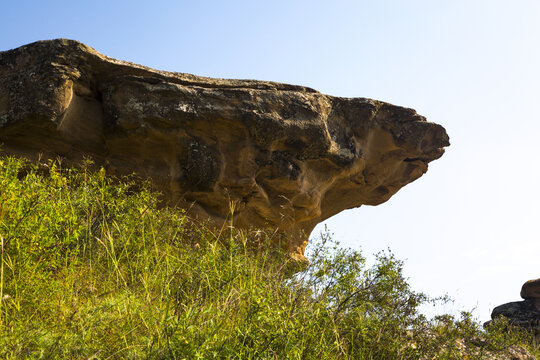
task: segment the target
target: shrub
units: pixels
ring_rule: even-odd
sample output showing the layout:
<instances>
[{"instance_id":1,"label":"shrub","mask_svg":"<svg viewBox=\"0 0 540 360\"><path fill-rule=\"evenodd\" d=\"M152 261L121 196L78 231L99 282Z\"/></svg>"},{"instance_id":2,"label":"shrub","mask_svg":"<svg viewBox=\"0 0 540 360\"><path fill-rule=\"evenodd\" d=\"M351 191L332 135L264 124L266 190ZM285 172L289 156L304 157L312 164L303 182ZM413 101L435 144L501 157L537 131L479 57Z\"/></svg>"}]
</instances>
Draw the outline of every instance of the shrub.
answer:
<instances>
[{"instance_id":1,"label":"shrub","mask_svg":"<svg viewBox=\"0 0 540 360\"><path fill-rule=\"evenodd\" d=\"M500 330L485 334L468 313L459 320L449 316L429 320L418 311L422 304L443 300L412 291L402 273L403 264L388 251L377 255L375 265L367 268L361 252L340 248L326 232L311 247L311 265L301 272L291 274L288 258L271 244L276 233L273 229L246 231L233 229L227 233L195 222L178 209L160 207L158 195L149 191L148 185L130 178L116 179L106 176L105 170L91 171L88 165L77 170L64 168L57 162L39 165L4 156L0 161L0 234L1 238L0 315L0 354L3 358L184 359L443 359L481 358L488 351L501 351L524 338Z\"/></svg>"}]
</instances>

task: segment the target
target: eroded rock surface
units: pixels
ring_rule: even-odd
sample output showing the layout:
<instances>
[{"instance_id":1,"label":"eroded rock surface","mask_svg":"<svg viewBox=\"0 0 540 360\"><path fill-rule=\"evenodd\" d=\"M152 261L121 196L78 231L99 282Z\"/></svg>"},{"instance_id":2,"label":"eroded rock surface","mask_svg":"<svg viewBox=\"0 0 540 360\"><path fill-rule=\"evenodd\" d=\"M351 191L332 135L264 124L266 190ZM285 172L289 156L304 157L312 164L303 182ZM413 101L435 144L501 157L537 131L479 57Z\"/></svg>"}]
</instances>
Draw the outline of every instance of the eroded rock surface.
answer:
<instances>
[{"instance_id":1,"label":"eroded rock surface","mask_svg":"<svg viewBox=\"0 0 540 360\"><path fill-rule=\"evenodd\" d=\"M508 319L510 325L518 326L525 329L537 331L540 330L540 279L526 281L521 290L520 295L525 300L521 301L512 302L500 305L494 308L491 315L492 321L502 316ZM486 322L486 326L489 326L490 322Z\"/></svg>"},{"instance_id":2,"label":"eroded rock surface","mask_svg":"<svg viewBox=\"0 0 540 360\"><path fill-rule=\"evenodd\" d=\"M418 178L427 171L428 163L442 155L450 141L443 127L427 121L413 110L370 99L332 97L305 87L263 81L210 79L186 74L160 71L107 57L76 41L59 39L38 42L0 53L0 137L4 153L35 157L40 153L47 157L61 156L74 164L87 155L116 175L135 173L152 181L156 188L163 192L170 203L188 208L195 216L211 218L216 225L226 221L234 207L234 224L241 227L260 226L277 227L286 232L290 251L301 259L310 232L316 224L343 210L364 205L377 205L386 201L402 187Z\"/></svg>"},{"instance_id":3,"label":"eroded rock surface","mask_svg":"<svg viewBox=\"0 0 540 360\"><path fill-rule=\"evenodd\" d=\"M533 300L538 299L540 299L540 279L533 279L535 280L530 280L524 283L521 290L520 295L522 298L527 300L529 299Z\"/></svg>"},{"instance_id":4,"label":"eroded rock surface","mask_svg":"<svg viewBox=\"0 0 540 360\"><path fill-rule=\"evenodd\" d=\"M526 300L522 301L512 302L495 307L491 316L493 320L504 315L508 320L509 324L528 329L537 329L540 324L540 312L534 300Z\"/></svg>"}]
</instances>

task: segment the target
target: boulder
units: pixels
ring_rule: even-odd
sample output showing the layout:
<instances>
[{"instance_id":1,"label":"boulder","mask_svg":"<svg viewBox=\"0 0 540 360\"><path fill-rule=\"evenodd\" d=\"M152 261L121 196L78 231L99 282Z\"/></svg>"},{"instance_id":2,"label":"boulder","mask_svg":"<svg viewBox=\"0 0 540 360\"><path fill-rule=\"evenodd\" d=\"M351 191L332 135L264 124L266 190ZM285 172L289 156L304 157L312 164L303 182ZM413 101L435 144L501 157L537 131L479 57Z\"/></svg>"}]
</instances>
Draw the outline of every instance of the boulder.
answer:
<instances>
[{"instance_id":1,"label":"boulder","mask_svg":"<svg viewBox=\"0 0 540 360\"><path fill-rule=\"evenodd\" d=\"M540 279L536 279L534 280L530 280L524 283L521 290L520 295L523 299L540 299Z\"/></svg>"},{"instance_id":2,"label":"boulder","mask_svg":"<svg viewBox=\"0 0 540 360\"><path fill-rule=\"evenodd\" d=\"M377 205L386 201L402 187L420 177L427 171L429 162L441 157L449 140L444 128L425 119L414 110L364 98L344 98L325 95L306 87L263 81L213 79L186 74L161 71L108 57L77 41L60 39L38 42L0 53L0 141L4 154L30 157L63 158L66 163L76 165L88 156L113 175L136 174L151 181L156 189L162 192L168 204L184 207L195 217L206 218L218 226L231 221L240 228L272 226L282 231L291 254L302 260L308 236L316 224L344 210L364 205Z\"/></svg>"},{"instance_id":3,"label":"boulder","mask_svg":"<svg viewBox=\"0 0 540 360\"><path fill-rule=\"evenodd\" d=\"M492 320L502 317L506 317L510 325L514 325L525 329L537 331L540 329L540 279L526 281L522 287L520 295L524 299L523 301L511 302L495 307L491 315ZM490 322L486 322L486 326L489 326Z\"/></svg>"},{"instance_id":4,"label":"boulder","mask_svg":"<svg viewBox=\"0 0 540 360\"><path fill-rule=\"evenodd\" d=\"M492 320L502 317L507 318L509 324L512 325L518 326L525 329L537 329L540 324L540 312L534 300L525 300L523 301L511 302L495 307L491 314Z\"/></svg>"}]
</instances>

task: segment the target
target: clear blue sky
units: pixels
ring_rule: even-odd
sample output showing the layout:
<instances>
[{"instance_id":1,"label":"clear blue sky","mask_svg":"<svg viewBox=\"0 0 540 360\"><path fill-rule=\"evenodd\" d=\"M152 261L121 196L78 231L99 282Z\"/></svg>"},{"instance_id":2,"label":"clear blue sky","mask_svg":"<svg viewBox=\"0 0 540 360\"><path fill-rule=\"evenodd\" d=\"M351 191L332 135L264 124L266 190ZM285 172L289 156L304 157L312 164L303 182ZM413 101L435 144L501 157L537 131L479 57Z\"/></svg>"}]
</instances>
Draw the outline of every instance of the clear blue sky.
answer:
<instances>
[{"instance_id":1,"label":"clear blue sky","mask_svg":"<svg viewBox=\"0 0 540 360\"><path fill-rule=\"evenodd\" d=\"M493 307L504 302L518 300L520 287L525 280L540 277L540 163L538 159L540 130L540 2L536 0L370 1L280 1L113 1L21 1L3 1L0 7L0 50L6 50L37 40L62 37L79 40L107 55L161 69L214 77L270 80L309 86L331 95L373 98L412 108L447 128L452 144L443 158L431 164L427 175L403 189L387 203L376 207L365 207L345 212L326 222L343 245L361 249L368 255L390 247L399 258L406 259L405 272L416 289L435 295L447 292L457 301L456 308L477 308L476 315L486 321Z\"/></svg>"}]
</instances>

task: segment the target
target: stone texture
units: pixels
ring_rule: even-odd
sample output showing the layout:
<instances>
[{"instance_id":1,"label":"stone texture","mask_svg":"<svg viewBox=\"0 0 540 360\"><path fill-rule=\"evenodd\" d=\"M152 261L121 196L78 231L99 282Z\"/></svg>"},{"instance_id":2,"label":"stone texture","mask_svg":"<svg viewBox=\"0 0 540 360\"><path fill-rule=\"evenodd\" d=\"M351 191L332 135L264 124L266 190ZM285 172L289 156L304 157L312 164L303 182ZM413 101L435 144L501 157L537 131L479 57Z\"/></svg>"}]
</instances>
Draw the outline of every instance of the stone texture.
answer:
<instances>
[{"instance_id":1,"label":"stone texture","mask_svg":"<svg viewBox=\"0 0 540 360\"><path fill-rule=\"evenodd\" d=\"M523 299L540 299L540 279L536 279L534 280L530 280L524 283L521 290L520 295Z\"/></svg>"},{"instance_id":2,"label":"stone texture","mask_svg":"<svg viewBox=\"0 0 540 360\"><path fill-rule=\"evenodd\" d=\"M521 327L530 330L538 331L540 328L540 279L526 281L522 287L520 295L525 300L521 301L507 303L494 308L491 315L492 321L502 316L508 319L509 324ZM490 321L485 324L485 326L489 326Z\"/></svg>"},{"instance_id":3,"label":"stone texture","mask_svg":"<svg viewBox=\"0 0 540 360\"><path fill-rule=\"evenodd\" d=\"M491 315L493 320L499 317L503 316L507 318L509 322L509 324L528 329L536 329L540 323L540 312L534 300L525 300L523 301L511 302L495 307Z\"/></svg>"},{"instance_id":4,"label":"stone texture","mask_svg":"<svg viewBox=\"0 0 540 360\"><path fill-rule=\"evenodd\" d=\"M332 97L305 87L263 81L211 79L187 74L159 71L131 63L110 58L77 41L59 39L38 42L0 53L0 138L4 153L35 158L40 154L46 157L60 156L72 165L88 156L115 175L135 173L151 180L169 203L187 208L195 217L210 218L217 226L230 220L231 208L235 225L241 227L275 226L285 233L289 250L298 258L302 258L308 235L316 224L344 210L364 205L377 205L386 201L402 187L418 178L427 171L429 162L441 157L449 140L443 127L427 121L413 110L370 99Z\"/></svg>"}]
</instances>

